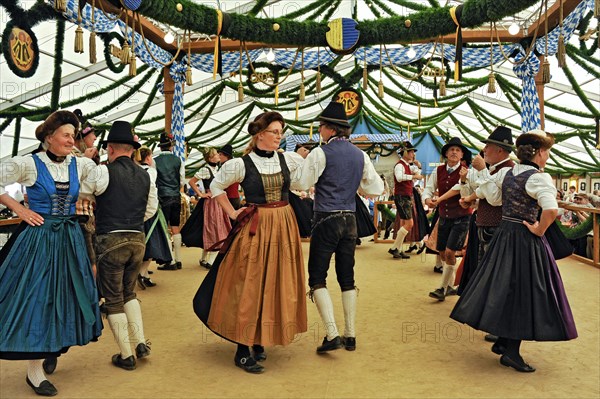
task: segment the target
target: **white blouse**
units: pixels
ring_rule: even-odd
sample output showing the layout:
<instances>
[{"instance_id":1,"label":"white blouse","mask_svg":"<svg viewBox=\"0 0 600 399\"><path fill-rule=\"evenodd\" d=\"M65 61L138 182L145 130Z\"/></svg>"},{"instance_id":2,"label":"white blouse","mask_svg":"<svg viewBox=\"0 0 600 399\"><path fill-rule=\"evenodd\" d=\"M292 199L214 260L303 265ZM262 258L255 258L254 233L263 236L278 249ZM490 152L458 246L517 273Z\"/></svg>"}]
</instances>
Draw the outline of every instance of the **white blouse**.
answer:
<instances>
[{"instance_id":1,"label":"white blouse","mask_svg":"<svg viewBox=\"0 0 600 399\"><path fill-rule=\"evenodd\" d=\"M37 179L37 171L34 160L32 155L14 157L0 164L0 195L5 193L5 187L14 183L19 183L26 187L30 187L34 185ZM108 177L103 177L101 171L92 160L84 157L76 157L77 171L80 183L80 193L85 194L94 194L104 192L108 184ZM69 182L69 166L74 156L68 155L63 163L55 163L50 160L46 153L40 151L37 155L46 166L54 181L59 182Z\"/></svg>"},{"instance_id":2,"label":"white blouse","mask_svg":"<svg viewBox=\"0 0 600 399\"><path fill-rule=\"evenodd\" d=\"M558 209L558 204L556 198L557 191L549 174L543 173L536 173L527 180L525 188L528 195L537 200L538 204L543 210L552 209ZM490 179L480 185L476 192L479 198L485 198L491 206L498 206L502 205L502 184L506 175L511 168L503 168L498 172L490 177ZM516 176L528 170L535 169L534 166L518 164L512 168L513 174Z\"/></svg>"},{"instance_id":3,"label":"white blouse","mask_svg":"<svg viewBox=\"0 0 600 399\"><path fill-rule=\"evenodd\" d=\"M217 173L216 171L215 177L210 186L210 190L213 197L223 194L228 187L235 183L240 183L244 180L246 172L244 162L242 158L235 158L224 163ZM285 152L283 154L290 173L291 185L290 189L296 189L301 190L302 188L298 183L302 173L302 167L304 160L300 155L294 152ZM260 174L269 175L281 172L281 168L277 152L272 158L261 157L252 151L249 156ZM200 170L195 177L199 174Z\"/></svg>"}]
</instances>

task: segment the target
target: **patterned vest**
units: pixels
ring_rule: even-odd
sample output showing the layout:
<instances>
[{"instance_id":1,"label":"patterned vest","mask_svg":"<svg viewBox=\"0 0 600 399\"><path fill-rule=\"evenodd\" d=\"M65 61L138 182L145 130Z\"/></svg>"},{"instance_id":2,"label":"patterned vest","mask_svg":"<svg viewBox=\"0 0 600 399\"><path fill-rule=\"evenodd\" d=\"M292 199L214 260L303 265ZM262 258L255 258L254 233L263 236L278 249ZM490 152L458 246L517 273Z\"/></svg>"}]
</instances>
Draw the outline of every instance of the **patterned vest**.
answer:
<instances>
[{"instance_id":1,"label":"patterned vest","mask_svg":"<svg viewBox=\"0 0 600 399\"><path fill-rule=\"evenodd\" d=\"M453 219L470 215L471 213L471 209L465 209L461 207L459 203L460 195L458 195L439 203L438 208L439 214L441 218L446 218ZM460 178L459 172L460 170L460 164L457 165L455 170L450 174L448 174L445 164L437 167L437 185L440 196L450 190L453 186L457 184Z\"/></svg>"},{"instance_id":2,"label":"patterned vest","mask_svg":"<svg viewBox=\"0 0 600 399\"><path fill-rule=\"evenodd\" d=\"M477 216L476 221L476 225L480 227L492 226L496 227L500 224L502 217L502 206L494 206L490 205L486 199L480 199L478 205ZM501 168L514 166L514 162L510 159L496 166L493 172L489 173L492 175L496 174Z\"/></svg>"},{"instance_id":3,"label":"patterned vest","mask_svg":"<svg viewBox=\"0 0 600 399\"><path fill-rule=\"evenodd\" d=\"M394 179L395 184L394 187L394 195L409 196L413 196L413 187L414 185L412 179L400 182ZM411 174L410 166L401 160L399 160L396 165L400 164L403 166L405 174Z\"/></svg>"},{"instance_id":4,"label":"patterned vest","mask_svg":"<svg viewBox=\"0 0 600 399\"><path fill-rule=\"evenodd\" d=\"M281 171L271 175L261 175L249 155L242 156L246 172L244 179L241 183L247 204L263 204L276 201L288 201L290 182L290 173L283 154L276 152L275 155L279 157ZM281 184L278 188L272 183L280 179ZM279 196L272 192L279 189ZM267 196L266 188L272 194ZM268 197L272 197L271 201Z\"/></svg>"},{"instance_id":5,"label":"patterned vest","mask_svg":"<svg viewBox=\"0 0 600 399\"><path fill-rule=\"evenodd\" d=\"M355 196L362 178L364 166L364 156L361 150L347 140L343 139L334 139L327 144L321 147L325 155L326 161L326 167L315 185L315 190L314 211L323 212L330 212L338 210L347 210L355 212L356 208Z\"/></svg>"}]
</instances>

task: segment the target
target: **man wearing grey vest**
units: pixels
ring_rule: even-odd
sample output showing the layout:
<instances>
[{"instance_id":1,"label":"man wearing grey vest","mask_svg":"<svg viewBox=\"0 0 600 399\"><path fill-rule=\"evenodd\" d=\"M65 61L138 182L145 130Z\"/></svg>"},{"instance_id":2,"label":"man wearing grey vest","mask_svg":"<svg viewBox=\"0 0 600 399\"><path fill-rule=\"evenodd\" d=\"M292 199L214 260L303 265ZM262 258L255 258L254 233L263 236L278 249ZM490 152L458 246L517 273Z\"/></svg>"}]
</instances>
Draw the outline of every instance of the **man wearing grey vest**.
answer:
<instances>
[{"instance_id":1,"label":"man wearing grey vest","mask_svg":"<svg viewBox=\"0 0 600 399\"><path fill-rule=\"evenodd\" d=\"M160 154L154 158L157 172L157 178L156 183L160 205L166 220L170 228L173 239L173 255L175 262L171 264L159 266L158 270L176 270L182 268L181 255L182 238L180 232L181 196L180 192L185 182L185 166L181 159L171 152L173 147L173 142L165 132L160 137L159 146L161 150Z\"/></svg>"},{"instance_id":2,"label":"man wearing grey vest","mask_svg":"<svg viewBox=\"0 0 600 399\"><path fill-rule=\"evenodd\" d=\"M100 180L108 179L108 185L104 191L96 196L97 209L96 228L96 248L98 267L98 283L101 295L106 299L105 306L108 322L121 352L112 356L112 362L115 366L128 370L136 369L136 360L133 354L131 343L135 346L135 354L138 359L148 356L151 352L145 340L141 309L134 290L138 275L143 259L145 247L144 222L156 212L158 204L156 188L151 182L148 173L134 162L131 157L133 153L140 145L133 137L131 124L124 121L115 121L103 146L107 147L109 165L100 167ZM130 334L128 326L132 325Z\"/></svg>"},{"instance_id":3,"label":"man wearing grey vest","mask_svg":"<svg viewBox=\"0 0 600 399\"><path fill-rule=\"evenodd\" d=\"M355 320L357 291L354 279L355 249L357 236L355 196L359 186L363 194L371 196L381 195L384 190L384 184L366 154L350 143L349 138L351 129L343 105L333 101L327 106L319 117L319 133L325 145L316 148L306 157L300 185L306 189L315 185L314 213L308 266L310 293L311 299L315 302L326 329L326 335L321 346L316 349L318 354L344 347L348 350L356 350ZM336 277L341 288L345 322L344 340L339 335L334 316L333 304L326 286L326 279L331 257L335 253Z\"/></svg>"}]
</instances>

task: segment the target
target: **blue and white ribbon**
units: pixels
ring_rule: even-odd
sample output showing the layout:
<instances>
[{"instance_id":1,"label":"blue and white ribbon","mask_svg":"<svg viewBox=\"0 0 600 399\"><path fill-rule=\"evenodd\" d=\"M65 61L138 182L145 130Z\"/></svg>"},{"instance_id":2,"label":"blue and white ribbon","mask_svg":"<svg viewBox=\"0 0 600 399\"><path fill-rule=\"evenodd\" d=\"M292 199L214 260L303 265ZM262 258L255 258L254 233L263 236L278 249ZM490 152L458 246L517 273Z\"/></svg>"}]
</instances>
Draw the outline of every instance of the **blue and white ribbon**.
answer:
<instances>
[{"instance_id":1,"label":"blue and white ribbon","mask_svg":"<svg viewBox=\"0 0 600 399\"><path fill-rule=\"evenodd\" d=\"M522 119L521 126L523 132L527 132L535 129L539 129L541 125L539 100L535 82L535 78L540 68L540 61L538 57L534 55L533 52L530 52L526 61L513 66L513 70L517 76L522 80L521 115ZM514 59L518 62L524 58L524 52L520 52Z\"/></svg>"}]
</instances>

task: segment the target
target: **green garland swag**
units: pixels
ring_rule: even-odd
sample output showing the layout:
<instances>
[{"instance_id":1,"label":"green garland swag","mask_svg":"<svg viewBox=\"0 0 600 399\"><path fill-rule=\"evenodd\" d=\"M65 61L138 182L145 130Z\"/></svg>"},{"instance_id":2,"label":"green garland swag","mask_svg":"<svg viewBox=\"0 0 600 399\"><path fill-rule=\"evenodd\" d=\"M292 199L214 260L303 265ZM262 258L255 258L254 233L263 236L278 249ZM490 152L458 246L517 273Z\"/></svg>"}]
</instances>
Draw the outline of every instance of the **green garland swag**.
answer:
<instances>
[{"instance_id":1,"label":"green garland swag","mask_svg":"<svg viewBox=\"0 0 600 399\"><path fill-rule=\"evenodd\" d=\"M109 69L113 72L117 74L121 73L124 69L126 65L121 63L115 64L110 50L110 43L113 39L117 39L121 48L125 41L124 37L115 32L111 32L109 33L99 33L98 36L102 38L104 45L104 54L105 60Z\"/></svg>"},{"instance_id":2,"label":"green garland swag","mask_svg":"<svg viewBox=\"0 0 600 399\"><path fill-rule=\"evenodd\" d=\"M21 129L21 120L22 118L18 117L20 118L16 118L15 130L14 135L13 145L12 154L13 157L17 155L18 153L20 137Z\"/></svg>"},{"instance_id":3,"label":"green garland swag","mask_svg":"<svg viewBox=\"0 0 600 399\"><path fill-rule=\"evenodd\" d=\"M250 93L262 94L266 94L270 93L274 91L274 87L268 86L264 89L259 88L252 80L252 77L258 68L266 68L272 73L273 77L273 84L278 84L279 80L279 73L284 67L265 62L256 62L252 64L254 68L248 68L246 71L246 82L248 89Z\"/></svg>"},{"instance_id":4,"label":"green garland swag","mask_svg":"<svg viewBox=\"0 0 600 399\"><path fill-rule=\"evenodd\" d=\"M250 15L227 14L220 33L223 37L258 42L284 44L292 46L326 46L327 21L319 22L308 21L300 22L284 18L267 19L257 18ZM456 27L449 13L449 7L436 7L419 11L406 16L399 16L359 22L357 28L360 32L359 46L388 43L407 42L455 33ZM143 0L138 10L142 15L180 28L208 34L217 34L218 21L216 9L184 0ZM499 0L492 2L488 0L466 0L463 5L460 22L463 28L474 28L486 22L499 20L507 16L513 15L537 3L537 0ZM410 19L412 23L410 29L404 26L405 19ZM179 12L175 9L178 2L182 5L184 12ZM281 27L275 32L272 27L275 22Z\"/></svg>"}]
</instances>

